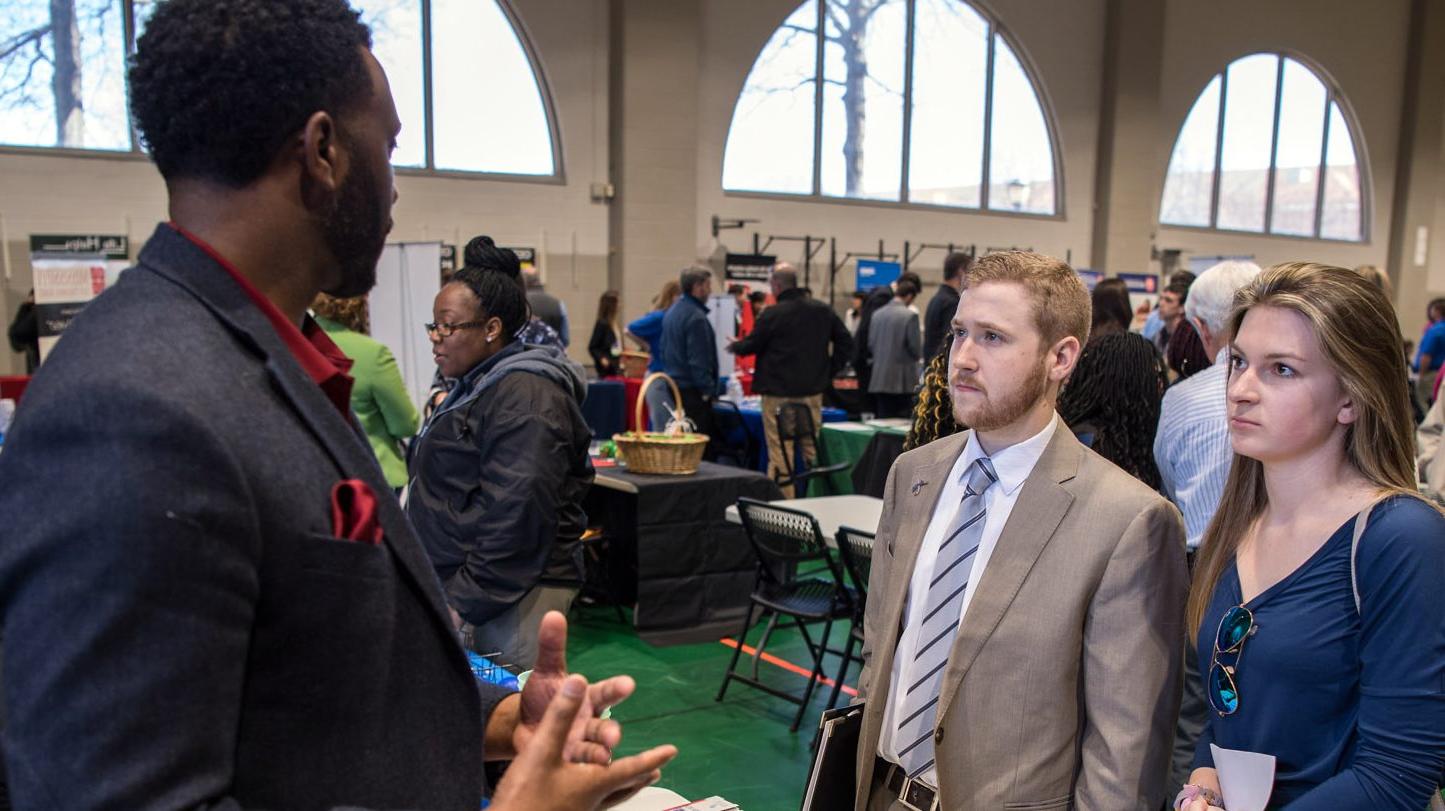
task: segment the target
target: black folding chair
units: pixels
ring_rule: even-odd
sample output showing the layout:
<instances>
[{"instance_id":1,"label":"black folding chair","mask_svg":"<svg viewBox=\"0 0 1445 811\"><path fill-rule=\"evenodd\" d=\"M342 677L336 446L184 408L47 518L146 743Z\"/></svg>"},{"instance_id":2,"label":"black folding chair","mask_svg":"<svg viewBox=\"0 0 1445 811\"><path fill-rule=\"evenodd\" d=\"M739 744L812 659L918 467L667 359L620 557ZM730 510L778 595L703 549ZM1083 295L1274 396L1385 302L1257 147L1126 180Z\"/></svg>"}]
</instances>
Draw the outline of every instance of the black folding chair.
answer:
<instances>
[{"instance_id":1,"label":"black folding chair","mask_svg":"<svg viewBox=\"0 0 1445 811\"><path fill-rule=\"evenodd\" d=\"M812 479L823 477L825 495L833 495L833 489L827 476L848 469L851 463L847 462L828 465L814 425L811 408L801 403L783 403L777 410L777 427L783 458L780 466L784 474L775 480L782 487L794 486L795 497L803 497L808 484ZM805 440L815 448L815 462L810 465L805 452Z\"/></svg>"},{"instance_id":2,"label":"black folding chair","mask_svg":"<svg viewBox=\"0 0 1445 811\"><path fill-rule=\"evenodd\" d=\"M856 661L862 665L861 648L864 641L864 616L871 569L871 560L874 534L844 526L839 528L835 537L837 548L845 570L856 594L855 611L850 623L849 636L842 654L841 663L828 704L829 709L835 707L851 661ZM855 644L860 652L854 655Z\"/></svg>"},{"instance_id":3,"label":"black folding chair","mask_svg":"<svg viewBox=\"0 0 1445 811\"><path fill-rule=\"evenodd\" d=\"M758 452L756 440L750 432L737 404L726 400L717 400L713 403L716 436L712 440L717 452L716 462L746 469L756 469L758 462Z\"/></svg>"},{"instance_id":4,"label":"black folding chair","mask_svg":"<svg viewBox=\"0 0 1445 811\"><path fill-rule=\"evenodd\" d=\"M730 682L734 679L800 706L789 729L796 733L818 680L822 678L822 658L825 653L842 653L826 647L833 621L853 616L857 598L844 583L841 568L829 551L816 518L807 512L784 508L753 499L740 498L737 504L743 526L758 559L757 575L747 614L716 700L722 701ZM758 667L768 640L780 617L791 620L801 633L813 658L811 673L801 697L763 683L758 677ZM751 677L736 670L747 634L754 622L754 610L761 610L757 617L770 619L756 647ZM820 563L817 573L825 576L798 576L799 564ZM807 625L823 623L821 637L815 642Z\"/></svg>"}]
</instances>

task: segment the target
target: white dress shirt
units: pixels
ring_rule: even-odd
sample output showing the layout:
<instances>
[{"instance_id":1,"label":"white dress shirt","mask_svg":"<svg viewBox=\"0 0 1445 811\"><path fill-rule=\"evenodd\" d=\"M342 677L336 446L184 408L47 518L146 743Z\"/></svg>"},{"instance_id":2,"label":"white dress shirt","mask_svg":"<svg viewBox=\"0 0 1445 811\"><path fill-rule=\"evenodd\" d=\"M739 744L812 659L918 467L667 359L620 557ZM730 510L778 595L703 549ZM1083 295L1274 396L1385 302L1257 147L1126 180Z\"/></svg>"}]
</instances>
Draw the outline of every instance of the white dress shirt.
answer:
<instances>
[{"instance_id":1,"label":"white dress shirt","mask_svg":"<svg viewBox=\"0 0 1445 811\"><path fill-rule=\"evenodd\" d=\"M941 542L964 496L967 470L974 460L985 455L975 434L971 434L945 482L925 533L911 577L903 621L903 628L891 667L892 690L885 711L878 754L892 763L899 763L896 724L894 720L902 710L905 691L897 689L898 685L911 683L915 676L910 672L920 626L911 619L922 614ZM999 480L982 494L986 513L980 542L960 607L960 626L1000 536L1008 520L1023 484L1034 468L1055 432L1059 420L1056 414L1044 429L1032 437L989 456ZM930 769L920 777L930 785L937 786L936 769Z\"/></svg>"},{"instance_id":2,"label":"white dress shirt","mask_svg":"<svg viewBox=\"0 0 1445 811\"><path fill-rule=\"evenodd\" d=\"M1164 395L1153 451L1165 494L1182 512L1186 529L1186 543L1191 550L1197 548L1219 504L1234 455L1228 430L1226 393L1229 371L1227 347L1218 353L1213 365L1170 387Z\"/></svg>"}]
</instances>

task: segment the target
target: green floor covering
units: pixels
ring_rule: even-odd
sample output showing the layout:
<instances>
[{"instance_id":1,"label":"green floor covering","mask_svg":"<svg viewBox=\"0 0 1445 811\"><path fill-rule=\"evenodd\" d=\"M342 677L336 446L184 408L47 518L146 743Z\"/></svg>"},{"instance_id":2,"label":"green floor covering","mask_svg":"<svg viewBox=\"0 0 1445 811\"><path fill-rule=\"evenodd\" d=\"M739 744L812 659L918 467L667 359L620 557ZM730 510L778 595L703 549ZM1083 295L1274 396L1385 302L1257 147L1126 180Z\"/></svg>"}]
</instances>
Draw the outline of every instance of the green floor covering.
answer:
<instances>
[{"instance_id":1,"label":"green floor covering","mask_svg":"<svg viewBox=\"0 0 1445 811\"><path fill-rule=\"evenodd\" d=\"M664 770L661 785L693 800L717 794L737 803L745 811L797 811L811 758L809 747L830 689L819 684L809 711L797 733L787 731L797 706L734 681L722 703L714 700L732 649L717 642L656 648L643 641L609 609L593 607L574 610L569 636L569 668L592 678L625 673L637 679L638 691L614 712L624 728L624 740L617 754L626 755L664 742L677 745L679 756ZM806 669L811 665L804 642L795 631L777 631L766 651ZM806 678L764 662L759 669L765 683L801 694ZM836 674L837 658L830 656L824 659L825 672ZM833 630L833 641L842 644L847 624ZM856 683L858 665L853 665L846 683ZM754 630L748 641L755 642L761 630Z\"/></svg>"}]
</instances>

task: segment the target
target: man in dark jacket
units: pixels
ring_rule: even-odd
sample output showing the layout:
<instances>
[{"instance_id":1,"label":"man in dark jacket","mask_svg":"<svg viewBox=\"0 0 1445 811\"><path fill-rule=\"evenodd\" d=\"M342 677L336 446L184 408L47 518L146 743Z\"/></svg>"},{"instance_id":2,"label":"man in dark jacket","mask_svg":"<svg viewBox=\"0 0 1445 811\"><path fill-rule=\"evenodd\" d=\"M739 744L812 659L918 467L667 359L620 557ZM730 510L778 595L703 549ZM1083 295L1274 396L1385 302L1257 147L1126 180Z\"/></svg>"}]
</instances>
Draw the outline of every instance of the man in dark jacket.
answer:
<instances>
[{"instance_id":1,"label":"man in dark jacket","mask_svg":"<svg viewBox=\"0 0 1445 811\"><path fill-rule=\"evenodd\" d=\"M663 368L679 387L683 409L699 433L713 437L715 433L712 406L718 389L719 377L715 332L707 317L708 309L706 302L712 290L712 272L706 268L692 267L681 272L680 281L683 294L669 309L663 319ZM714 456L710 447L708 458Z\"/></svg>"},{"instance_id":2,"label":"man in dark jacket","mask_svg":"<svg viewBox=\"0 0 1445 811\"><path fill-rule=\"evenodd\" d=\"M943 267L943 283L930 301L925 314L924 329L923 355L925 363L936 355L943 347L951 331L950 325L960 300L960 290L965 276L974 258L969 254L955 251L946 257Z\"/></svg>"},{"instance_id":3,"label":"man in dark jacket","mask_svg":"<svg viewBox=\"0 0 1445 811\"><path fill-rule=\"evenodd\" d=\"M529 271L523 273L526 290L526 298L532 310L533 316L552 328L557 334L563 348L570 346L570 324L567 310L564 302L546 291L540 278L536 272Z\"/></svg>"},{"instance_id":4,"label":"man in dark jacket","mask_svg":"<svg viewBox=\"0 0 1445 811\"><path fill-rule=\"evenodd\" d=\"M565 628L561 616L549 617L545 688L516 695L477 683L469 670L429 563L349 410L349 362L305 312L319 289L344 298L372 287L394 197L389 154L400 125L383 72L369 50L369 33L343 0L172 0L157 6L138 45L129 76L134 119L168 187L170 223L159 225L130 271L78 315L31 385L0 457L0 619L3 623L4 758L14 807L66 809L414 808L476 810L483 792L482 761L520 755L498 790L493 809L590 808L620 786L594 764L579 770L554 758L558 728L539 726L551 692L563 699ZM603 764L619 732L579 723L568 748ZM627 694L626 679L593 685L593 706ZM558 796L558 787L595 780L582 796ZM644 762L634 786L656 773Z\"/></svg>"},{"instance_id":5,"label":"man in dark jacket","mask_svg":"<svg viewBox=\"0 0 1445 811\"><path fill-rule=\"evenodd\" d=\"M35 306L35 296L33 288L18 309L15 316L8 329L8 337L12 350L25 356L26 374L33 374L39 363L38 319Z\"/></svg>"},{"instance_id":6,"label":"man in dark jacket","mask_svg":"<svg viewBox=\"0 0 1445 811\"><path fill-rule=\"evenodd\" d=\"M822 394L853 353L853 340L842 320L827 305L808 296L797 285L797 272L781 264L771 275L771 286L776 303L764 311L750 335L731 344L729 348L733 353L757 355L757 368L752 389L762 396L763 425L767 443L770 475L777 479L788 471L785 454L795 450L783 447L778 432L778 409L786 403L800 403L810 408L814 430L821 424ZM814 439L808 436L801 443L804 457L811 465L816 458ZM793 498L793 487L789 485L782 488L786 497Z\"/></svg>"}]
</instances>

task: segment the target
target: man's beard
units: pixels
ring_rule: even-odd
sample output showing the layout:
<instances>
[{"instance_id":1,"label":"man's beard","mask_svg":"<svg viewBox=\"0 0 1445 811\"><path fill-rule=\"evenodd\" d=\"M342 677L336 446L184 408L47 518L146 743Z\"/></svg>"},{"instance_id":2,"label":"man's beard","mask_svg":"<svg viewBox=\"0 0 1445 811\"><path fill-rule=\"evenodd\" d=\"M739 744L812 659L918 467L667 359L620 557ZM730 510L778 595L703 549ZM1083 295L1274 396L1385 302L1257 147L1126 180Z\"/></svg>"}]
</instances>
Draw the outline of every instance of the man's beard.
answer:
<instances>
[{"instance_id":1,"label":"man's beard","mask_svg":"<svg viewBox=\"0 0 1445 811\"><path fill-rule=\"evenodd\" d=\"M376 283L376 266L383 248L388 229L383 217L376 215L380 191L372 175L358 168L339 189L337 196L322 222L325 240L337 263L339 282L325 292L337 298L348 298L366 294Z\"/></svg>"},{"instance_id":2,"label":"man's beard","mask_svg":"<svg viewBox=\"0 0 1445 811\"><path fill-rule=\"evenodd\" d=\"M1045 396L1049 375L1041 359L1034 367L1035 372L1023 381L1019 388L1006 397L996 401L990 399L985 391L985 403L970 419L963 412L954 393L954 416L959 425L981 431L997 430L1016 422L1033 408Z\"/></svg>"}]
</instances>

